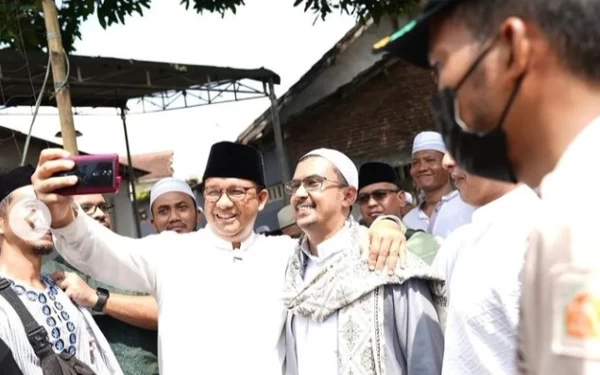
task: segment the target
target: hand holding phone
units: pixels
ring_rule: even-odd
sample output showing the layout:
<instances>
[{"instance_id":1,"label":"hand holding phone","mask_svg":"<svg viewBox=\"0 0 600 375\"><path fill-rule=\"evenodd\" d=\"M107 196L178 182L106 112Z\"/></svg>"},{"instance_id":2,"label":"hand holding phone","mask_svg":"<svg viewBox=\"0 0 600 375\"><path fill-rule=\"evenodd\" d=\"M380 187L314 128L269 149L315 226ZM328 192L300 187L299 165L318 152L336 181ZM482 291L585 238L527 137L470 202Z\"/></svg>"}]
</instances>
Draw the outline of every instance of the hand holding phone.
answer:
<instances>
[{"instance_id":1,"label":"hand holding phone","mask_svg":"<svg viewBox=\"0 0 600 375\"><path fill-rule=\"evenodd\" d=\"M74 156L67 158L75 163L74 169L68 171L60 172L53 175L53 177L66 176L78 176L78 182L75 186L60 189L56 191L57 194L64 195L75 195L94 194L117 193L121 180L119 173L119 162L117 154L100 154L94 155Z\"/></svg>"}]
</instances>

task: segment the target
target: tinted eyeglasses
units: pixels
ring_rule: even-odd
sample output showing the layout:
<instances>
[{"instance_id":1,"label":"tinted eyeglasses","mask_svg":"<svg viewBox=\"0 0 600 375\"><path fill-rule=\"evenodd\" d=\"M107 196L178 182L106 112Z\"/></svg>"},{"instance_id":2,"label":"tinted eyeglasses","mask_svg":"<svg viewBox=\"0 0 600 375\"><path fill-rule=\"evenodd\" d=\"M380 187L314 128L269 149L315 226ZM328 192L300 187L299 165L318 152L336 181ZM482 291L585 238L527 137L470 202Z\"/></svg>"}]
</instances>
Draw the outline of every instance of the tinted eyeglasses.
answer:
<instances>
[{"instance_id":1,"label":"tinted eyeglasses","mask_svg":"<svg viewBox=\"0 0 600 375\"><path fill-rule=\"evenodd\" d=\"M245 199L247 195L247 192L253 189L259 189L256 187L249 187L233 186L226 189L221 189L208 187L203 191L203 195L206 202L215 203L219 201L223 193L225 193L231 201L240 201Z\"/></svg>"},{"instance_id":2,"label":"tinted eyeglasses","mask_svg":"<svg viewBox=\"0 0 600 375\"><path fill-rule=\"evenodd\" d=\"M370 193L362 193L358 195L357 199L360 204L366 204L370 201L371 197L376 201L378 202L386 198L389 194L397 193L401 190L399 190L380 189L382 190L377 190Z\"/></svg>"},{"instance_id":3,"label":"tinted eyeglasses","mask_svg":"<svg viewBox=\"0 0 600 375\"><path fill-rule=\"evenodd\" d=\"M324 190L324 185L326 181L336 186L344 187L348 185L343 184L338 181L323 176L317 175L312 175L300 180L292 180L287 182L284 186L286 193L291 194L295 194L298 189L302 186L307 192L321 191Z\"/></svg>"}]
</instances>

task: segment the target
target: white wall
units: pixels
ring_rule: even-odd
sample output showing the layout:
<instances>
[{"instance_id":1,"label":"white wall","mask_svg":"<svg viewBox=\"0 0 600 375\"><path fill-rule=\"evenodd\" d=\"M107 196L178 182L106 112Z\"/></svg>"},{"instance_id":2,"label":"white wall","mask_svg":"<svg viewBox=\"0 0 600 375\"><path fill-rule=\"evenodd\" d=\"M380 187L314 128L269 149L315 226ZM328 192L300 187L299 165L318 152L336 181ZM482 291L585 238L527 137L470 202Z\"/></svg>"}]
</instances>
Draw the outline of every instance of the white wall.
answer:
<instances>
[{"instance_id":1,"label":"white wall","mask_svg":"<svg viewBox=\"0 0 600 375\"><path fill-rule=\"evenodd\" d=\"M124 180L120 187L119 191L115 195L106 196L107 199L111 201L115 208L113 214L113 225L116 232L124 236L137 238L132 205L130 198L130 188L127 180Z\"/></svg>"}]
</instances>

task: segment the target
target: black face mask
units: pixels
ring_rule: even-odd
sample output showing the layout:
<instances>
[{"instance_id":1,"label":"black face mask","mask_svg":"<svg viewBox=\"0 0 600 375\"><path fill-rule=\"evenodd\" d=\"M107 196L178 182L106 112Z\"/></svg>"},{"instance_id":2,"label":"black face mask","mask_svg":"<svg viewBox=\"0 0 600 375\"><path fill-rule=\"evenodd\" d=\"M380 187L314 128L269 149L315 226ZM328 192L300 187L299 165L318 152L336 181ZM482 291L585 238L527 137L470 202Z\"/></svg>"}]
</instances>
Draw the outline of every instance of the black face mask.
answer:
<instances>
[{"instance_id":1,"label":"black face mask","mask_svg":"<svg viewBox=\"0 0 600 375\"><path fill-rule=\"evenodd\" d=\"M453 88L446 88L437 93L432 100L431 107L434 120L439 127L449 152L459 166L469 173L491 179L516 183L517 179L508 157L506 136L502 126L522 81L523 75L519 78L500 117L498 124L494 129L484 134L476 134L469 131L465 124L460 118L458 111L457 91L491 49L493 42L477 58L457 85Z\"/></svg>"}]
</instances>

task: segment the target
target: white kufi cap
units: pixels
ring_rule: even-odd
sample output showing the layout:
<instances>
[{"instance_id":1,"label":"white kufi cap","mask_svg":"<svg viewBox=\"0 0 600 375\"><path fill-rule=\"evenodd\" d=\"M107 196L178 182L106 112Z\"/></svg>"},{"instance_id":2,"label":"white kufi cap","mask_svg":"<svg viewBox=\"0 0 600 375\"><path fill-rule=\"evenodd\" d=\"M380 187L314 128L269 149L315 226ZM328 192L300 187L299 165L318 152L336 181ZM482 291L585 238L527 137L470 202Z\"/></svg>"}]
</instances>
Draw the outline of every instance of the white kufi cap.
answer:
<instances>
[{"instance_id":1,"label":"white kufi cap","mask_svg":"<svg viewBox=\"0 0 600 375\"><path fill-rule=\"evenodd\" d=\"M412 153L413 154L420 151L437 151L442 153L446 153L447 151L446 147L441 134L436 132L430 131L425 131L416 135L414 139Z\"/></svg>"},{"instance_id":2,"label":"white kufi cap","mask_svg":"<svg viewBox=\"0 0 600 375\"><path fill-rule=\"evenodd\" d=\"M189 195L196 203L196 198L193 192L188 183L181 179L173 177L168 177L160 180L152 187L150 195L150 207L152 207L153 202L159 197L164 194L171 192L180 192Z\"/></svg>"},{"instance_id":3,"label":"white kufi cap","mask_svg":"<svg viewBox=\"0 0 600 375\"><path fill-rule=\"evenodd\" d=\"M336 150L331 149L321 148L322 149L317 149L308 153L303 157L312 156L318 156L323 158L329 161L333 165L337 168L344 177L350 186L358 189L358 185L359 179L358 174L358 170L355 165L349 157L342 153Z\"/></svg>"}]
</instances>

